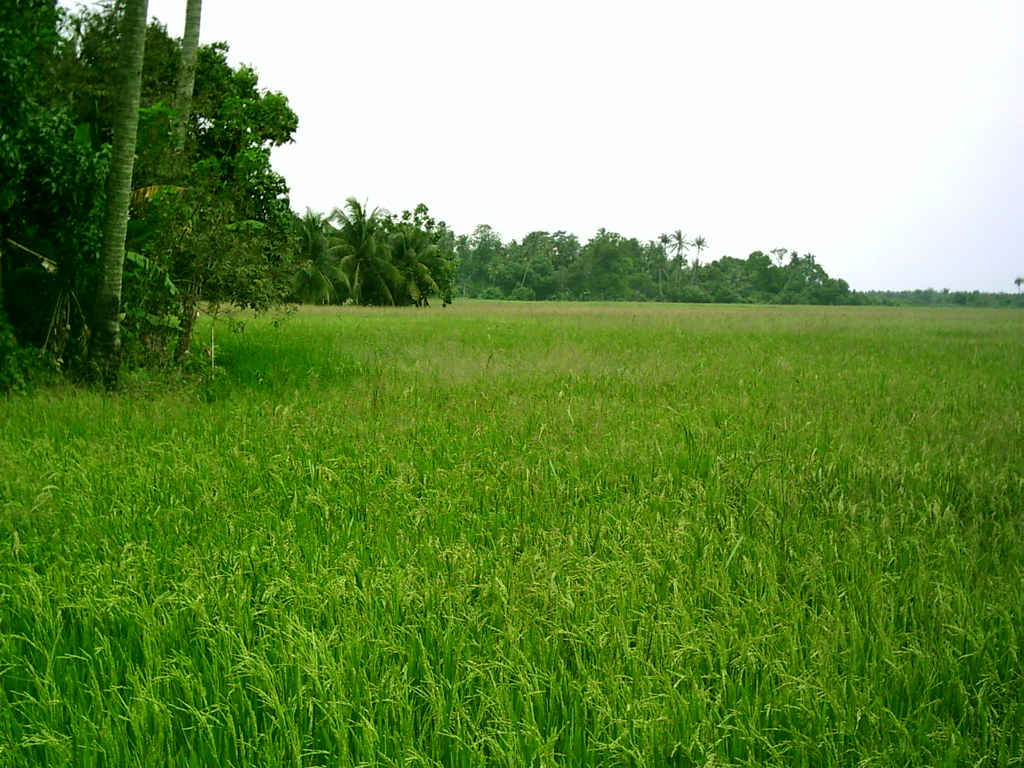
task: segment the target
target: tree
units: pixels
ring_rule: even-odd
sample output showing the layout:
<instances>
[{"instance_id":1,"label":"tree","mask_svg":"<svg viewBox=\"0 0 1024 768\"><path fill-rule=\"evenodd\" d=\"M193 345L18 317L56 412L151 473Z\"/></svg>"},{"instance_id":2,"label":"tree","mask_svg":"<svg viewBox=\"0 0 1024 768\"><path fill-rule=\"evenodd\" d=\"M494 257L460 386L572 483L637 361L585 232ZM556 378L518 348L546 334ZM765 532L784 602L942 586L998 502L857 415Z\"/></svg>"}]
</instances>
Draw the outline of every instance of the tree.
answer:
<instances>
[{"instance_id":1,"label":"tree","mask_svg":"<svg viewBox=\"0 0 1024 768\"><path fill-rule=\"evenodd\" d=\"M88 132L77 129L72 118L54 96L54 62L63 43L58 33L59 13L53 2L18 2L0 3L0 233L0 320L6 315L19 344L46 349L52 361L67 362L67 352L79 349L70 343L83 337L88 312L95 266L94 256L99 247L104 184L107 176L107 155L90 142Z\"/></svg>"},{"instance_id":2,"label":"tree","mask_svg":"<svg viewBox=\"0 0 1024 768\"><path fill-rule=\"evenodd\" d=\"M297 127L297 117L282 94L260 90L256 73L247 67L233 68L228 64L225 44L202 45L198 50L186 140L182 150L179 113L163 105L178 99L183 55L160 24L149 27L144 83L148 83L141 119L139 146L134 185L137 192L147 192L146 204L134 207L128 246L161 270L178 290L169 295L162 277L154 284L132 267L128 273L136 279L132 311L126 315L127 342L177 333L173 355L180 359L190 351L193 332L203 301L210 309L226 305L265 311L287 300L294 271L290 265L295 218L289 207L287 183L270 167L271 148L288 142Z\"/></svg>"},{"instance_id":3,"label":"tree","mask_svg":"<svg viewBox=\"0 0 1024 768\"><path fill-rule=\"evenodd\" d=\"M184 149L188 133L188 126L191 114L191 108L197 65L201 22L202 0L187 0L185 25L182 43L181 61L176 98L178 149L180 153Z\"/></svg>"},{"instance_id":4,"label":"tree","mask_svg":"<svg viewBox=\"0 0 1024 768\"><path fill-rule=\"evenodd\" d=\"M750 254L746 261L746 271L750 284L750 292L746 299L758 303L768 303L781 289L783 284L781 268L774 265L771 257L761 251L755 251Z\"/></svg>"},{"instance_id":5,"label":"tree","mask_svg":"<svg viewBox=\"0 0 1024 768\"><path fill-rule=\"evenodd\" d=\"M110 148L122 111L114 108L121 89L124 3L103 4L101 9L59 13L52 2L22 0L0 4L0 123L0 239L6 249L0 262L0 312L6 313L20 342L48 350L55 361L70 366L88 357L91 372L99 373L104 329L94 325L101 316L117 318L118 367L145 359L134 355L162 339L165 356L175 347L187 350L199 302L227 302L239 306L266 308L286 297L292 221L285 183L270 167L270 148L289 140L298 121L283 95L260 90L253 70L228 66L224 44L199 47L186 141L182 149L176 105L184 44L167 36L166 28L154 21L146 30L125 242L112 252L121 256L120 313L101 308L101 296L109 296L117 270L108 270L102 282L98 258L104 238L106 183L112 181Z\"/></svg>"},{"instance_id":6,"label":"tree","mask_svg":"<svg viewBox=\"0 0 1024 768\"><path fill-rule=\"evenodd\" d=\"M635 298L629 283L637 271L638 265L642 264L643 252L642 247L636 239L627 239L617 233L609 232L602 227L583 249L582 258L584 269L584 287L592 298L603 300L619 300Z\"/></svg>"},{"instance_id":7,"label":"tree","mask_svg":"<svg viewBox=\"0 0 1024 768\"><path fill-rule=\"evenodd\" d=\"M551 236L552 252L552 263L554 268L553 283L553 298L567 299L572 298L578 298L582 292L582 262L581 257L582 247L576 235L559 230Z\"/></svg>"},{"instance_id":8,"label":"tree","mask_svg":"<svg viewBox=\"0 0 1024 768\"><path fill-rule=\"evenodd\" d=\"M668 236L663 234L658 239L648 241L644 247L644 261L646 274L652 285L656 285L656 294L652 297L663 302L666 298L665 291L665 284L671 275L668 268L670 264L667 253Z\"/></svg>"},{"instance_id":9,"label":"tree","mask_svg":"<svg viewBox=\"0 0 1024 768\"><path fill-rule=\"evenodd\" d=\"M148 0L124 0L120 62L121 80L117 95L117 108L114 126L114 139L107 184L102 247L100 254L100 276L95 300L90 357L97 368L104 386L111 390L117 386L121 359L120 323L122 278L139 112L140 88L145 47Z\"/></svg>"},{"instance_id":10,"label":"tree","mask_svg":"<svg viewBox=\"0 0 1024 768\"><path fill-rule=\"evenodd\" d=\"M700 253L707 248L707 244L706 239L702 236L698 236L692 241L692 245L697 251L696 257L699 261Z\"/></svg>"},{"instance_id":11,"label":"tree","mask_svg":"<svg viewBox=\"0 0 1024 768\"><path fill-rule=\"evenodd\" d=\"M519 296L532 295L535 299L544 300L554 297L557 287L555 276L556 243L554 239L547 231L535 231L526 235L516 249L508 248L515 253L520 271L520 280L513 290L520 288Z\"/></svg>"},{"instance_id":12,"label":"tree","mask_svg":"<svg viewBox=\"0 0 1024 768\"><path fill-rule=\"evenodd\" d=\"M1020 293L1022 284L1024 284L1024 276L1018 276L1014 282L1018 290L1018 294Z\"/></svg>"},{"instance_id":13,"label":"tree","mask_svg":"<svg viewBox=\"0 0 1024 768\"><path fill-rule=\"evenodd\" d=\"M499 233L487 224L479 224L471 235L461 237L457 247L457 253L459 260L457 279L460 293L464 296L474 297L489 287L495 287L493 280L493 272L495 265L505 260L506 250Z\"/></svg>"},{"instance_id":14,"label":"tree","mask_svg":"<svg viewBox=\"0 0 1024 768\"><path fill-rule=\"evenodd\" d=\"M430 215L428 207L420 202L413 211L406 210L398 217L386 217L385 226L388 232L391 260L403 279L393 297L396 304L422 306L429 306L429 298L440 297L444 306L452 301L452 285L455 273L454 250L454 236L443 221L439 222Z\"/></svg>"},{"instance_id":15,"label":"tree","mask_svg":"<svg viewBox=\"0 0 1024 768\"><path fill-rule=\"evenodd\" d=\"M680 272L685 268L686 264L685 254L688 251L692 244L681 230L677 229L670 237L669 250L675 253L675 259L677 267Z\"/></svg>"},{"instance_id":16,"label":"tree","mask_svg":"<svg viewBox=\"0 0 1024 768\"><path fill-rule=\"evenodd\" d=\"M295 237L298 268L291 279L292 296L301 303L314 304L339 303L348 297L349 286L348 278L341 266L343 247L334 228L325 216L308 209L305 217L295 219Z\"/></svg>"},{"instance_id":17,"label":"tree","mask_svg":"<svg viewBox=\"0 0 1024 768\"><path fill-rule=\"evenodd\" d=\"M423 230L419 229L407 221L399 221L392 224L389 243L392 263L401 277L392 294L393 304L402 305L429 306L429 297L441 295L442 289L433 275L438 262L438 249Z\"/></svg>"},{"instance_id":18,"label":"tree","mask_svg":"<svg viewBox=\"0 0 1024 768\"><path fill-rule=\"evenodd\" d=\"M687 265L686 254L692 244L683 232L677 229L668 238L668 251L674 255L673 261L674 265L671 283L672 287L671 298L679 301L684 282Z\"/></svg>"},{"instance_id":19,"label":"tree","mask_svg":"<svg viewBox=\"0 0 1024 768\"><path fill-rule=\"evenodd\" d=\"M386 227L387 213L378 207L370 211L354 197L349 197L344 209L335 209L329 218L340 225L338 238L343 254L340 264L348 279L351 289L352 300L357 304L394 305L396 292L403 283L402 275L392 262Z\"/></svg>"},{"instance_id":20,"label":"tree","mask_svg":"<svg viewBox=\"0 0 1024 768\"><path fill-rule=\"evenodd\" d=\"M177 318L178 340L173 353L179 359L190 352L193 333L201 306L216 309L229 306L265 311L284 302L291 292L294 215L289 211L284 180L270 169L268 152L259 148L249 148L232 157L200 159L189 172L186 186L159 191L134 221L134 247L167 275L174 287L169 295L142 279L143 292L133 294L133 307L141 311L132 313L140 322L134 329L137 336L151 336L154 320L161 329L171 317ZM156 297L157 305L150 307L147 300Z\"/></svg>"},{"instance_id":21,"label":"tree","mask_svg":"<svg viewBox=\"0 0 1024 768\"><path fill-rule=\"evenodd\" d=\"M45 64L57 43L57 17L53 3L10 2L0 6L0 129L3 133L3 140L0 144L0 178L4 179L0 191L0 213L7 211L19 202L20 183L24 175L25 153L21 151L24 143L17 141L28 129L39 111L37 92L44 77Z\"/></svg>"}]
</instances>

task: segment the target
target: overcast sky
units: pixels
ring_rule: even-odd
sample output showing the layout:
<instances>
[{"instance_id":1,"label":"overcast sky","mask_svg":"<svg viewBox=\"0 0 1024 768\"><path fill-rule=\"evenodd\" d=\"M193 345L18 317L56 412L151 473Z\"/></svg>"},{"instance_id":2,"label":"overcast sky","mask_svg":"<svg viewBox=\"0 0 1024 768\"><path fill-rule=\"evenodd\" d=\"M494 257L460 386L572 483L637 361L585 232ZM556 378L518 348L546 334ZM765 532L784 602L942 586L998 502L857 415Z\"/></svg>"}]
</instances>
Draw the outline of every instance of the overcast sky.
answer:
<instances>
[{"instance_id":1,"label":"overcast sky","mask_svg":"<svg viewBox=\"0 0 1024 768\"><path fill-rule=\"evenodd\" d=\"M597 0L384 0L338 3L321 0L204 0L202 42L227 41L233 63L250 63L260 74L261 87L285 93L301 120L295 143L274 151L274 164L291 186L293 208L327 212L350 196L397 212L423 201L459 234L489 223L507 240L538 230L567 230L586 242L600 226L644 241L677 229L707 238L711 258L779 247L814 253L830 275L844 278L856 289L941 288L1014 292L1013 279L1024 273L1024 6L1022 0L862 0L856 4L816 0L601 1ZM186 0L150 0L150 12L180 36Z\"/></svg>"}]
</instances>

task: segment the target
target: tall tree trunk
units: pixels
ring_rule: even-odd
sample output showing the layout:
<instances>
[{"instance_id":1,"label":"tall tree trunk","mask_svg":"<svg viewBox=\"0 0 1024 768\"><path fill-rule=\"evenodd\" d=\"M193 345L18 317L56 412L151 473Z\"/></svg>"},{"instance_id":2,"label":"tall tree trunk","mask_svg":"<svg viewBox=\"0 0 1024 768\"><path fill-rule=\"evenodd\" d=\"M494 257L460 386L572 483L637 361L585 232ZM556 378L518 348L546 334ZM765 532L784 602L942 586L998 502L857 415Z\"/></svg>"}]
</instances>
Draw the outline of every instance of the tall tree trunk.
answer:
<instances>
[{"instance_id":1,"label":"tall tree trunk","mask_svg":"<svg viewBox=\"0 0 1024 768\"><path fill-rule=\"evenodd\" d=\"M177 121L177 141L179 161L187 168L186 147L197 64L201 22L202 0L187 0L185 24L182 45L182 52L177 87L176 101ZM175 360L179 361L190 352L195 323L198 315L198 305L190 289L183 298L183 321L175 351Z\"/></svg>"},{"instance_id":2,"label":"tall tree trunk","mask_svg":"<svg viewBox=\"0 0 1024 768\"><path fill-rule=\"evenodd\" d=\"M120 82L117 97L112 151L107 180L103 239L99 263L99 280L94 312L90 359L97 369L103 384L109 389L117 388L121 357L120 323L122 277L138 122L141 80L147 23L148 0L125 0L121 34L120 65Z\"/></svg>"},{"instance_id":3,"label":"tall tree trunk","mask_svg":"<svg viewBox=\"0 0 1024 768\"><path fill-rule=\"evenodd\" d=\"M186 15L182 47L181 67L179 71L176 106L178 117L178 148L180 153L184 148L189 123L196 71L200 32L202 4L202 0L187 0Z\"/></svg>"}]
</instances>

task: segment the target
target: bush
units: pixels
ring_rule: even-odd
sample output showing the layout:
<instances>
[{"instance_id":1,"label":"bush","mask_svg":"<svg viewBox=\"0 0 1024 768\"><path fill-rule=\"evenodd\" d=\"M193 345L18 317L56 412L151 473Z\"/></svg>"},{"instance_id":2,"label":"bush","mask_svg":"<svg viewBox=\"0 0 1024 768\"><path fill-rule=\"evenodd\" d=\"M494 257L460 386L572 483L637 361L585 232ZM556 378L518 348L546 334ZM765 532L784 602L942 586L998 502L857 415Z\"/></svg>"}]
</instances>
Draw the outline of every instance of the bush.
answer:
<instances>
[{"instance_id":1,"label":"bush","mask_svg":"<svg viewBox=\"0 0 1024 768\"><path fill-rule=\"evenodd\" d=\"M518 286L509 293L509 299L519 301L532 301L536 299L536 295L533 288L526 286Z\"/></svg>"},{"instance_id":2,"label":"bush","mask_svg":"<svg viewBox=\"0 0 1024 768\"><path fill-rule=\"evenodd\" d=\"M505 298L501 289L495 286L489 286L479 293L477 298L485 300L501 300Z\"/></svg>"},{"instance_id":3,"label":"bush","mask_svg":"<svg viewBox=\"0 0 1024 768\"><path fill-rule=\"evenodd\" d=\"M7 393L13 391L23 391L28 388L34 374L41 369L42 357L39 350L22 347L18 342L13 329L4 313L0 310L0 393Z\"/></svg>"},{"instance_id":4,"label":"bush","mask_svg":"<svg viewBox=\"0 0 1024 768\"><path fill-rule=\"evenodd\" d=\"M708 303L710 299L709 295L702 287L694 285L689 285L683 287L680 291L678 300L684 303Z\"/></svg>"}]
</instances>

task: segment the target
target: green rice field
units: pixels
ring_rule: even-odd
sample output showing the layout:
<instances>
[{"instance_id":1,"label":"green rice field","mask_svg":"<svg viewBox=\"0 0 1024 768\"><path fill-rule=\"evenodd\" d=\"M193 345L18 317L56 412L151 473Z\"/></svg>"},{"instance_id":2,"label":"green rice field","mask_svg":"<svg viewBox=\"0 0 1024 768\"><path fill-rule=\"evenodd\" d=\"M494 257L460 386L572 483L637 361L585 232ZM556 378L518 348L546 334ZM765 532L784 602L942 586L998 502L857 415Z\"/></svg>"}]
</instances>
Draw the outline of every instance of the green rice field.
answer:
<instances>
[{"instance_id":1,"label":"green rice field","mask_svg":"<svg viewBox=\"0 0 1024 768\"><path fill-rule=\"evenodd\" d=\"M182 382L135 372L117 396L66 387L0 398L0 766L509 766L1011 766L1024 764L1024 318L1018 311L463 302L425 310L305 309L283 321L251 317L243 333L217 328L215 370Z\"/></svg>"}]
</instances>

